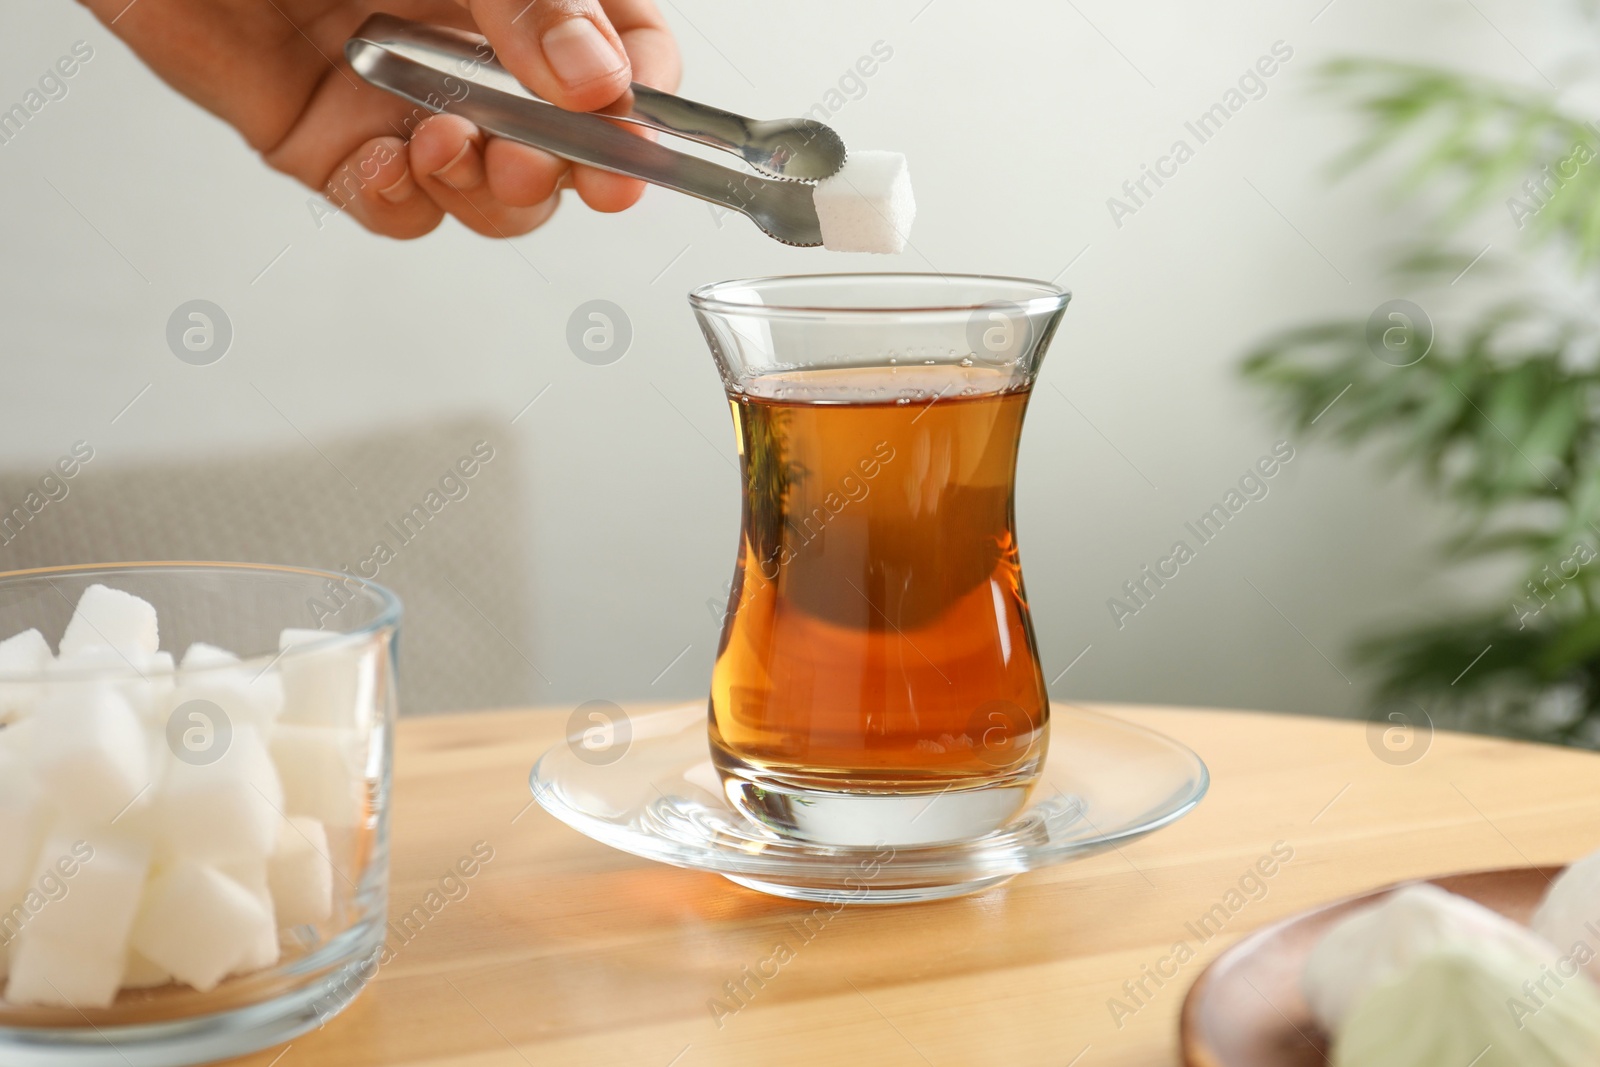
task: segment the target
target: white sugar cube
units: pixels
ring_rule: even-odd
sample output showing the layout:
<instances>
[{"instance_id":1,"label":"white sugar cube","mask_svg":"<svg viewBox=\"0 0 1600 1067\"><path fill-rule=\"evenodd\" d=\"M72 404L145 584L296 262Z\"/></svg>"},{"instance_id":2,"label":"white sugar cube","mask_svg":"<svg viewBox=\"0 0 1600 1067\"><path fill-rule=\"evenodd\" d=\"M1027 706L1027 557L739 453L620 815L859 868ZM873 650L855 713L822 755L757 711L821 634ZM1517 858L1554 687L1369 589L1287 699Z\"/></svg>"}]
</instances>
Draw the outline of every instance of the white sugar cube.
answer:
<instances>
[{"instance_id":1,"label":"white sugar cube","mask_svg":"<svg viewBox=\"0 0 1600 1067\"><path fill-rule=\"evenodd\" d=\"M87 683L53 689L30 723L34 771L42 793L65 812L92 822L108 823L131 804L145 802L150 780L149 744L144 728L126 700L110 685Z\"/></svg>"},{"instance_id":2,"label":"white sugar cube","mask_svg":"<svg viewBox=\"0 0 1600 1067\"><path fill-rule=\"evenodd\" d=\"M90 645L50 662L45 671L51 694L81 693L86 686L108 685L122 695L142 721L150 723L165 712L168 697L175 685L175 665L171 654L165 652L147 653L118 649L103 645Z\"/></svg>"},{"instance_id":3,"label":"white sugar cube","mask_svg":"<svg viewBox=\"0 0 1600 1067\"><path fill-rule=\"evenodd\" d=\"M365 808L362 772L364 735L359 731L300 725L284 722L274 730L271 740L271 752L282 782L286 815L312 817L328 827L346 828L358 825L365 817Z\"/></svg>"},{"instance_id":4,"label":"white sugar cube","mask_svg":"<svg viewBox=\"0 0 1600 1067\"><path fill-rule=\"evenodd\" d=\"M11 946L10 970L4 998L12 1003L81 1009L109 1007L114 1001L122 979L124 961L120 948L106 952L95 946L54 942L31 931Z\"/></svg>"},{"instance_id":5,"label":"white sugar cube","mask_svg":"<svg viewBox=\"0 0 1600 1067\"><path fill-rule=\"evenodd\" d=\"M916 212L905 155L886 151L851 152L841 170L817 183L813 195L825 248L836 251L883 253L903 252Z\"/></svg>"},{"instance_id":6,"label":"white sugar cube","mask_svg":"<svg viewBox=\"0 0 1600 1067\"><path fill-rule=\"evenodd\" d=\"M144 687L146 707L157 714L176 685L176 665L171 653L159 651L152 654L138 664L139 671L143 676L142 680Z\"/></svg>"},{"instance_id":7,"label":"white sugar cube","mask_svg":"<svg viewBox=\"0 0 1600 1067\"><path fill-rule=\"evenodd\" d=\"M155 653L159 647L159 634L156 610L151 604L134 595L99 584L88 586L81 596L60 643L61 656L66 657L92 645L102 645L128 652Z\"/></svg>"},{"instance_id":8,"label":"white sugar cube","mask_svg":"<svg viewBox=\"0 0 1600 1067\"><path fill-rule=\"evenodd\" d=\"M29 759L25 753L11 750L12 746L0 746L0 889L18 885L33 871L46 826L46 812L29 767ZM9 726L0 736L18 728ZM0 904L9 903L0 898Z\"/></svg>"},{"instance_id":9,"label":"white sugar cube","mask_svg":"<svg viewBox=\"0 0 1600 1067\"><path fill-rule=\"evenodd\" d=\"M0 642L0 723L16 719L30 712L44 695L44 687L33 681L21 680L35 678L42 673L54 658L49 645L38 629L29 629Z\"/></svg>"},{"instance_id":10,"label":"white sugar cube","mask_svg":"<svg viewBox=\"0 0 1600 1067\"><path fill-rule=\"evenodd\" d=\"M157 802L161 785L165 778L167 766L172 762L164 733L147 729L145 739L149 785L115 819L113 827L119 836L154 847L159 843L161 829L160 810Z\"/></svg>"},{"instance_id":11,"label":"white sugar cube","mask_svg":"<svg viewBox=\"0 0 1600 1067\"><path fill-rule=\"evenodd\" d=\"M30 628L0 642L0 675L28 675L38 673L54 656L48 642L37 628Z\"/></svg>"},{"instance_id":12,"label":"white sugar cube","mask_svg":"<svg viewBox=\"0 0 1600 1067\"><path fill-rule=\"evenodd\" d=\"M207 701L221 708L233 725L253 725L264 730L270 728L283 709L284 697L282 680L275 670L243 667L231 668L222 667L194 670L186 667L180 673L178 683L168 698L169 714L185 703L196 700Z\"/></svg>"},{"instance_id":13,"label":"white sugar cube","mask_svg":"<svg viewBox=\"0 0 1600 1067\"><path fill-rule=\"evenodd\" d=\"M210 744L224 746L222 754L209 763L194 763L176 755L169 763L157 799L163 854L207 860L267 857L275 845L284 802L282 787L265 743L256 728L247 724L232 727L230 733L215 732Z\"/></svg>"},{"instance_id":14,"label":"white sugar cube","mask_svg":"<svg viewBox=\"0 0 1600 1067\"><path fill-rule=\"evenodd\" d=\"M180 661L180 665L184 670L233 665L241 662L239 655L228 650L202 642L194 642L188 647Z\"/></svg>"},{"instance_id":15,"label":"white sugar cube","mask_svg":"<svg viewBox=\"0 0 1600 1067\"><path fill-rule=\"evenodd\" d=\"M302 629L285 629L280 636L280 649L285 650L278 662L284 693L282 721L331 727L356 727L364 725L369 717L373 665L369 651L361 646L346 645L312 651L298 649L313 642L327 641L333 635L325 631Z\"/></svg>"},{"instance_id":16,"label":"white sugar cube","mask_svg":"<svg viewBox=\"0 0 1600 1067\"><path fill-rule=\"evenodd\" d=\"M35 682L11 681L0 679L0 727L20 721L30 715L49 693L45 685Z\"/></svg>"},{"instance_id":17,"label":"white sugar cube","mask_svg":"<svg viewBox=\"0 0 1600 1067\"><path fill-rule=\"evenodd\" d=\"M0 800L0 875L8 876L0 881L0 886L14 886L28 874L37 863L45 828L45 819L42 811L37 807L13 809ZM4 912L9 902L0 898L0 913ZM4 915L0 914L0 924Z\"/></svg>"},{"instance_id":18,"label":"white sugar cube","mask_svg":"<svg viewBox=\"0 0 1600 1067\"><path fill-rule=\"evenodd\" d=\"M282 679L274 664L243 666L238 655L219 647L197 642L191 645L183 656L176 703L189 699L207 699L219 704L235 721L248 721L260 727L268 727L282 711L284 699Z\"/></svg>"},{"instance_id":19,"label":"white sugar cube","mask_svg":"<svg viewBox=\"0 0 1600 1067\"><path fill-rule=\"evenodd\" d=\"M30 916L25 903L28 887L24 886L0 892L0 957L4 957L7 966L22 933L26 929ZM0 967L0 978L4 977L5 969ZM6 952L8 946L12 947L12 952Z\"/></svg>"},{"instance_id":20,"label":"white sugar cube","mask_svg":"<svg viewBox=\"0 0 1600 1067\"><path fill-rule=\"evenodd\" d=\"M257 894L257 901L262 906L254 935L244 953L229 974L234 975L248 974L274 966L279 962L281 953L278 929L273 918L271 898L263 894Z\"/></svg>"},{"instance_id":21,"label":"white sugar cube","mask_svg":"<svg viewBox=\"0 0 1600 1067\"><path fill-rule=\"evenodd\" d=\"M336 636L338 632L311 628L297 628L291 627L281 630L279 638L279 648L282 650L314 643Z\"/></svg>"},{"instance_id":22,"label":"white sugar cube","mask_svg":"<svg viewBox=\"0 0 1600 1067\"><path fill-rule=\"evenodd\" d=\"M278 926L286 928L325 921L332 913L332 869L325 829L319 821L304 817L291 817L289 824L280 834L278 845L267 866L268 883Z\"/></svg>"},{"instance_id":23,"label":"white sugar cube","mask_svg":"<svg viewBox=\"0 0 1600 1067\"><path fill-rule=\"evenodd\" d=\"M0 726L0 754L10 753L25 761L21 766L31 772L32 737L37 731L37 720L31 717L25 720L21 720Z\"/></svg>"},{"instance_id":24,"label":"white sugar cube","mask_svg":"<svg viewBox=\"0 0 1600 1067\"><path fill-rule=\"evenodd\" d=\"M31 885L44 898L24 929L24 936L36 935L56 945L73 945L98 953L108 953L120 963L150 865L148 850L141 845L101 831L87 837L57 831L45 840Z\"/></svg>"},{"instance_id":25,"label":"white sugar cube","mask_svg":"<svg viewBox=\"0 0 1600 1067\"><path fill-rule=\"evenodd\" d=\"M262 908L261 917L256 933L249 946L230 974L243 974L253 972L277 964L280 954L278 926L274 919L274 903L268 885L267 863L263 860L251 859L217 865L220 871L251 892ZM286 825L280 833L290 832Z\"/></svg>"},{"instance_id":26,"label":"white sugar cube","mask_svg":"<svg viewBox=\"0 0 1600 1067\"><path fill-rule=\"evenodd\" d=\"M224 648L195 641L184 654L178 680L178 693L173 694L173 707L185 701L211 701L229 715L229 719L267 728L283 709L283 678L277 673L277 664L243 665L235 654Z\"/></svg>"},{"instance_id":27,"label":"white sugar cube","mask_svg":"<svg viewBox=\"0 0 1600 1067\"><path fill-rule=\"evenodd\" d=\"M139 990L159 987L172 983L172 974L151 961L135 950L129 950L121 982L122 989Z\"/></svg>"},{"instance_id":28,"label":"white sugar cube","mask_svg":"<svg viewBox=\"0 0 1600 1067\"><path fill-rule=\"evenodd\" d=\"M251 891L213 867L183 859L152 881L132 933L132 946L153 963L202 992L215 988L253 947L264 922L271 922L260 900Z\"/></svg>"},{"instance_id":29,"label":"white sugar cube","mask_svg":"<svg viewBox=\"0 0 1600 1067\"><path fill-rule=\"evenodd\" d=\"M32 887L20 882L0 891L0 951L6 945L13 942L28 924L31 914L27 906L27 895ZM35 901L36 907L42 907L43 901L42 897Z\"/></svg>"}]
</instances>

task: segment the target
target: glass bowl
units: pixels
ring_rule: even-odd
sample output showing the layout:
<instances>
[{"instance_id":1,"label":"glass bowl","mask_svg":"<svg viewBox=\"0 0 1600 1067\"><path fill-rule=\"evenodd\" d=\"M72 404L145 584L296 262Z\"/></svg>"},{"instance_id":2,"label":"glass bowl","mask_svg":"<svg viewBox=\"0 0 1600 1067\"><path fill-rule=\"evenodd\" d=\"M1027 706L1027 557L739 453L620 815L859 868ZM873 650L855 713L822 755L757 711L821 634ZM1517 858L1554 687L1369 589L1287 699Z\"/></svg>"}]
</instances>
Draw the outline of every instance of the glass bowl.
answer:
<instances>
[{"instance_id":1,"label":"glass bowl","mask_svg":"<svg viewBox=\"0 0 1600 1067\"><path fill-rule=\"evenodd\" d=\"M288 1040L342 1011L377 970L385 929L388 823L399 603L390 591L348 575L291 567L217 563L137 563L0 573L0 978L0 1062L10 1067L179 1065L240 1055Z\"/></svg>"}]
</instances>

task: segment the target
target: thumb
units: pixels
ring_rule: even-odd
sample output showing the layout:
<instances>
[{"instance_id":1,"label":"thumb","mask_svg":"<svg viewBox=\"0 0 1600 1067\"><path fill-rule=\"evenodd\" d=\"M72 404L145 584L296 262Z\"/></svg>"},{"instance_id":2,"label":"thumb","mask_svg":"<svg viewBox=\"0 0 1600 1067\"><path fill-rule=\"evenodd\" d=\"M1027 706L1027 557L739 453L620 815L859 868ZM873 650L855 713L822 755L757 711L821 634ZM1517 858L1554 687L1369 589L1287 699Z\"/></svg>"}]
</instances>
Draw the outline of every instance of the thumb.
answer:
<instances>
[{"instance_id":1,"label":"thumb","mask_svg":"<svg viewBox=\"0 0 1600 1067\"><path fill-rule=\"evenodd\" d=\"M568 110L590 111L614 102L632 82L631 65L619 35L596 0L458 0L467 7L481 32L487 37L502 64L523 84L540 96Z\"/></svg>"}]
</instances>

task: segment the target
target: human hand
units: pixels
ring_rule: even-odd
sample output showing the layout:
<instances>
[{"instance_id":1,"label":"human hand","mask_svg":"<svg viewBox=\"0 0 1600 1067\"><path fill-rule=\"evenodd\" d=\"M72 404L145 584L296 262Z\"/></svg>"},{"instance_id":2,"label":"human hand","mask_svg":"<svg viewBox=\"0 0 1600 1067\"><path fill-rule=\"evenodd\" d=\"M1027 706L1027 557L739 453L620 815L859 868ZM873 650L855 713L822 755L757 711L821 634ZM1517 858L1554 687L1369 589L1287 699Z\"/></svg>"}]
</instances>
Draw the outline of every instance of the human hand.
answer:
<instances>
[{"instance_id":1,"label":"human hand","mask_svg":"<svg viewBox=\"0 0 1600 1067\"><path fill-rule=\"evenodd\" d=\"M652 0L132 0L80 0L167 83L236 128L268 164L323 192L373 232L408 239L432 231L447 213L481 235L507 237L525 234L547 220L558 205L561 187L569 183L592 209L620 212L640 199L644 183L560 159L541 150L489 136L460 116L437 115L415 122L416 106L361 81L344 59L343 44L367 16L381 10L406 18L482 32L503 66L538 95L570 110L590 111L615 101L632 81L673 91L681 74L676 44Z\"/></svg>"}]
</instances>

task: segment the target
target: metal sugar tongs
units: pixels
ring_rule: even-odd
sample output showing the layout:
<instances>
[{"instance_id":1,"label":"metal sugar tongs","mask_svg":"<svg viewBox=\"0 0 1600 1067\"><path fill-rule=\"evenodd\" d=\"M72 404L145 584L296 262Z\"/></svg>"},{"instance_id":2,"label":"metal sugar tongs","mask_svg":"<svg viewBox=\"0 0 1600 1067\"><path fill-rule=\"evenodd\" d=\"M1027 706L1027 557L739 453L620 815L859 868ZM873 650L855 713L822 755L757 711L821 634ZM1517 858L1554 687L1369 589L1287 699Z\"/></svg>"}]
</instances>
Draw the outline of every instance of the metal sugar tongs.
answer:
<instances>
[{"instance_id":1,"label":"metal sugar tongs","mask_svg":"<svg viewBox=\"0 0 1600 1067\"><path fill-rule=\"evenodd\" d=\"M344 47L351 66L365 80L433 112L459 115L489 133L548 151L567 159L650 182L743 213L777 241L798 246L821 246L821 230L813 200L814 183L839 171L847 154L842 139L828 125L808 119L756 121L637 84L617 103L596 113L571 113L533 94L498 63L485 37L378 13L368 18ZM614 121L641 125L732 153L768 178L726 167L663 146L619 128Z\"/></svg>"}]
</instances>

